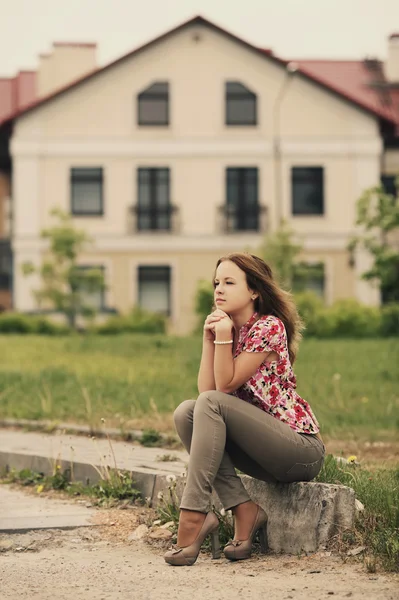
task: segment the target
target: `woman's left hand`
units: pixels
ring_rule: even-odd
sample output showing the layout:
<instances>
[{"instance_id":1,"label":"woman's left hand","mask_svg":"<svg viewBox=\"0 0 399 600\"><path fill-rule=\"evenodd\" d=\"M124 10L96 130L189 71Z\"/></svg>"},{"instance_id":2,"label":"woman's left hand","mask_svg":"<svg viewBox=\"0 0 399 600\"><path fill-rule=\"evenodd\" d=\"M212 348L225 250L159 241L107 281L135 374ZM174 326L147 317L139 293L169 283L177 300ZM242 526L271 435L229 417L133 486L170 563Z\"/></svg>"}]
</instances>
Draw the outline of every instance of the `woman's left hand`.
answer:
<instances>
[{"instance_id":1,"label":"woman's left hand","mask_svg":"<svg viewBox=\"0 0 399 600\"><path fill-rule=\"evenodd\" d=\"M229 316L225 313L225 316L215 323L214 328L215 334L216 336L226 334L231 335L233 328L234 327L233 322Z\"/></svg>"}]
</instances>

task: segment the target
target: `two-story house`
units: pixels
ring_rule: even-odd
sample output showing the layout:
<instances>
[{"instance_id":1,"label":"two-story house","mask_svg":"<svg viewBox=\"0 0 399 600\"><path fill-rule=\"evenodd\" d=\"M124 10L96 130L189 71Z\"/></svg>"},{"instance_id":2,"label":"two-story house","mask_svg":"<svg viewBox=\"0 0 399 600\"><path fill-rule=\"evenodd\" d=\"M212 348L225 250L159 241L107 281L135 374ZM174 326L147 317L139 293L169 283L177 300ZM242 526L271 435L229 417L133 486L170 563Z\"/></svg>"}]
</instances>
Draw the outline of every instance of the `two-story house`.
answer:
<instances>
[{"instance_id":1,"label":"two-story house","mask_svg":"<svg viewBox=\"0 0 399 600\"><path fill-rule=\"evenodd\" d=\"M12 165L13 305L19 311L33 311L36 307L32 291L40 283L22 275L21 266L27 259L39 265L46 249L39 232L51 224L50 211L55 205L71 213L75 224L93 236L94 244L81 259L82 266L103 266L108 288L97 303L125 312L135 304L170 315L171 331L188 333L195 323L194 298L199 279L211 279L217 258L228 252L254 248L285 219L304 241L303 261L324 265L324 279L317 283L327 302L351 296L369 304L379 304L379 291L359 277L371 260L360 250L352 263L345 248L354 228L356 200L365 189L379 182L386 139L396 140L397 117L392 107L343 90L307 66L283 60L240 39L198 16L103 68L89 73L0 122L0 134ZM80 47L82 57L88 48Z\"/></svg>"}]
</instances>

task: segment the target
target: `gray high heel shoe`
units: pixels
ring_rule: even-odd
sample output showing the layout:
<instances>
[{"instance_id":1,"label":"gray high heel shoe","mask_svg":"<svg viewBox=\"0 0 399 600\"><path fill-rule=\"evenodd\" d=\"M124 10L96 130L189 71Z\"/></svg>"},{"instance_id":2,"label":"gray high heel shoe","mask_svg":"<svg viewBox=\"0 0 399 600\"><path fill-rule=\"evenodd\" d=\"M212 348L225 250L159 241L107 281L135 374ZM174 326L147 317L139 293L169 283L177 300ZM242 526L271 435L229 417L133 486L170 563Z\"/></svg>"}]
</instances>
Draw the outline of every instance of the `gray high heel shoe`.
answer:
<instances>
[{"instance_id":1,"label":"gray high heel shoe","mask_svg":"<svg viewBox=\"0 0 399 600\"><path fill-rule=\"evenodd\" d=\"M267 523L268 517L264 510L259 505L256 518L248 539L242 541L240 540L230 540L224 549L224 554L226 558L232 561L248 559L251 555L252 549L252 544L256 534L259 531L260 544L262 553L266 553L268 549L267 536Z\"/></svg>"},{"instance_id":2,"label":"gray high heel shoe","mask_svg":"<svg viewBox=\"0 0 399 600\"><path fill-rule=\"evenodd\" d=\"M213 559L218 559L221 555L221 551L218 532L219 525L219 521L215 513L209 512L206 516L205 520L201 528L195 541L190 545L182 548L174 544L171 549L163 556L166 562L174 566L192 566L196 561L202 544L208 535L211 535L211 546Z\"/></svg>"}]
</instances>

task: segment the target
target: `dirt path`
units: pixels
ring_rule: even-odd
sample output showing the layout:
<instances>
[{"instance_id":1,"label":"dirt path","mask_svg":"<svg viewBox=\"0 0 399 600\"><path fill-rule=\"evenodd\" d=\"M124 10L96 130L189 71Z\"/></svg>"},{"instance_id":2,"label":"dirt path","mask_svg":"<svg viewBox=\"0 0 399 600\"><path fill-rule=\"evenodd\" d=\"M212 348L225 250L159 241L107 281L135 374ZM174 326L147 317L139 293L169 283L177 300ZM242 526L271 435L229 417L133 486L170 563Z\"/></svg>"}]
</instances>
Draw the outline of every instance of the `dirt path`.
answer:
<instances>
[{"instance_id":1,"label":"dirt path","mask_svg":"<svg viewBox=\"0 0 399 600\"><path fill-rule=\"evenodd\" d=\"M32 531L25 533L0 533L0 600L161 600L206 600L211 597L217 600L230 600L234 598L278 600L295 599L351 598L355 600L395 600L399 593L399 577L378 573L368 575L360 559L352 558L350 564L345 564L340 557L326 553L298 557L294 556L256 555L248 561L232 563L223 558L214 562L207 553L201 554L194 567L173 568L164 562L163 554L169 542L154 542L152 546L143 541L129 541L129 536L141 522L151 523L155 516L154 511L141 507L129 509L95 510L92 526L69 530L52 529ZM49 509L64 515L66 506L72 511L83 500L69 501L52 493L45 498L25 489L23 509L33 516L34 504L40 501ZM4 513L15 511L21 500L21 490L7 486L3 508Z\"/></svg>"},{"instance_id":2,"label":"dirt path","mask_svg":"<svg viewBox=\"0 0 399 600\"><path fill-rule=\"evenodd\" d=\"M258 557L239 563L232 563L224 559L214 561L207 555L201 555L194 567L174 568L166 565L162 558L163 550L152 548L143 542L125 543L115 543L101 539L101 534L94 529L71 531L43 532L30 535L31 550L15 550L0 554L0 600L34 599L47 600L125 600L129 598L136 600L189 600L213 598L223 600L239 597L254 599L282 600L292 598L298 600L310 598L316 600L330 597L369 600L393 600L398 597L398 584L394 578L380 574L369 575L363 571L361 565L345 565L337 558ZM18 542L24 545L23 536L19 536Z\"/></svg>"}]
</instances>

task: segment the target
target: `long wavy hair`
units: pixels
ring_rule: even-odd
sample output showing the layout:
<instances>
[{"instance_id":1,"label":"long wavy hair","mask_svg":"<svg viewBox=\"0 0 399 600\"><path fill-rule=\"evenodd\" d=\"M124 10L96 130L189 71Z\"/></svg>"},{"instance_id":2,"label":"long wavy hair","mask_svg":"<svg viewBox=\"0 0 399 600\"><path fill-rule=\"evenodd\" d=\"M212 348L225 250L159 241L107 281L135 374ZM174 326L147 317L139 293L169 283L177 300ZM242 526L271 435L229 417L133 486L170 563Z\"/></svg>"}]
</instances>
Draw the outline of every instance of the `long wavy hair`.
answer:
<instances>
[{"instance_id":1,"label":"long wavy hair","mask_svg":"<svg viewBox=\"0 0 399 600\"><path fill-rule=\"evenodd\" d=\"M292 364L295 360L299 343L302 336L300 332L304 329L303 323L298 313L296 305L291 294L281 289L275 280L271 269L264 260L257 256L247 253L238 252L229 254L220 258L217 262L214 277L216 276L216 270L223 261L230 261L237 265L246 275L247 287L260 295L255 299L255 310L261 315L273 315L279 318L283 323L285 327L287 336L289 356Z\"/></svg>"}]
</instances>

